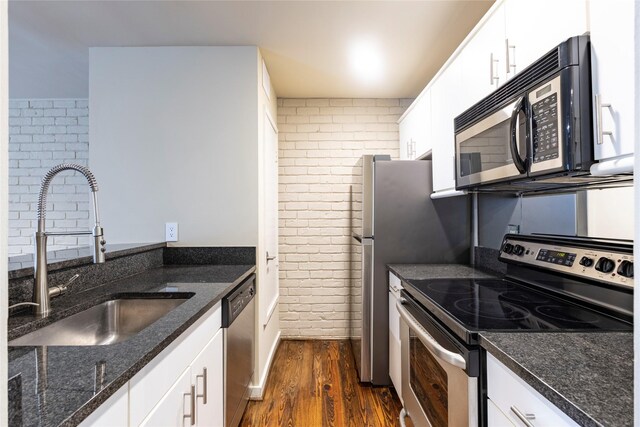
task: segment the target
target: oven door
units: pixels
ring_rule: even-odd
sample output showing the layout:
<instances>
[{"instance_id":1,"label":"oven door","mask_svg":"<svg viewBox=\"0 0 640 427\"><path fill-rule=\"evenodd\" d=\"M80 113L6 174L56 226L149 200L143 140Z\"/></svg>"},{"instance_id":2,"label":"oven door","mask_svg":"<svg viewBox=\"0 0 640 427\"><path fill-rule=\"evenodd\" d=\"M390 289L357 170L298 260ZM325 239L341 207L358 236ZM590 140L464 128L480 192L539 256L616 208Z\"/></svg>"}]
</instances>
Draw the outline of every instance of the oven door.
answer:
<instances>
[{"instance_id":1,"label":"oven door","mask_svg":"<svg viewBox=\"0 0 640 427\"><path fill-rule=\"evenodd\" d=\"M516 100L469 127L455 134L455 145L456 189L462 189L476 186L483 184L511 181L527 177L527 134L529 115L527 110L528 100L523 97Z\"/></svg>"},{"instance_id":2,"label":"oven door","mask_svg":"<svg viewBox=\"0 0 640 427\"><path fill-rule=\"evenodd\" d=\"M466 371L469 360L446 332L439 329L432 320L427 319L423 309L414 302L406 298L402 298L396 305L401 318L402 389L404 401L404 410L411 419L414 426L447 427L457 427L478 426L478 378L469 376Z\"/></svg>"}]
</instances>

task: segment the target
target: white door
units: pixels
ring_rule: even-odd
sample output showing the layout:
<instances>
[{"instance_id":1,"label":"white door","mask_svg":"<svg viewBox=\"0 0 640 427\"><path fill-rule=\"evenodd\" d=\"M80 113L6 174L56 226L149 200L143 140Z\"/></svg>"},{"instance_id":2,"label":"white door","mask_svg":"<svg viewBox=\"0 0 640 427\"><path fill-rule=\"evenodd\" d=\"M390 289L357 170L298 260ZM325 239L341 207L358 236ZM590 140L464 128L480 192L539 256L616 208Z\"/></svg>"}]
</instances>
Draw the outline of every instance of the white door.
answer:
<instances>
[{"instance_id":1,"label":"white door","mask_svg":"<svg viewBox=\"0 0 640 427\"><path fill-rule=\"evenodd\" d=\"M223 332L221 328L194 360L191 366L191 382L195 385L196 401L196 421L198 426L205 427L224 427L224 390L223 367Z\"/></svg>"},{"instance_id":2,"label":"white door","mask_svg":"<svg viewBox=\"0 0 640 427\"><path fill-rule=\"evenodd\" d=\"M191 416L195 416L195 386L192 387L191 380L191 371L190 367L185 370L172 387L164 396L160 402L156 405L148 416L142 421L141 426L148 427L159 427L166 426L187 427L193 425Z\"/></svg>"},{"instance_id":3,"label":"white door","mask_svg":"<svg viewBox=\"0 0 640 427\"><path fill-rule=\"evenodd\" d=\"M269 113L265 111L264 130L264 213L264 243L265 253L261 254L266 262L260 290L260 321L262 326L266 325L277 304L279 294L278 277L279 266L278 251L278 137L276 125Z\"/></svg>"}]
</instances>

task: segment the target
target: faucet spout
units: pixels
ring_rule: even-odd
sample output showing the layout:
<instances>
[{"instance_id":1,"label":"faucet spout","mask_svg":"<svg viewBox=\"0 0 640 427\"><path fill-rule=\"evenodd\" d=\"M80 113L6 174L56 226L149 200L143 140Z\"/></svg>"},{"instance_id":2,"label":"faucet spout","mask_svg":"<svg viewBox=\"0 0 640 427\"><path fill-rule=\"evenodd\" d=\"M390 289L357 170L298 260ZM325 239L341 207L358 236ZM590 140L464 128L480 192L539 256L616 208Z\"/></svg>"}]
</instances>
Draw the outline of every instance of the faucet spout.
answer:
<instances>
[{"instance_id":1,"label":"faucet spout","mask_svg":"<svg viewBox=\"0 0 640 427\"><path fill-rule=\"evenodd\" d=\"M58 173L68 170L73 170L79 172L86 178L91 189L95 222L93 230L84 232L55 233L56 235L73 234L93 234L93 257L94 263L105 263L106 243L100 221L97 196L98 185L93 173L86 167L78 164L64 163L51 168L44 176L41 183L37 208L37 229L35 233L35 249L33 301L36 305L36 316L47 317L50 311L50 298L59 294L55 289L49 289L48 284L46 246L47 248L46 217L46 203L48 190L52 180Z\"/></svg>"}]
</instances>

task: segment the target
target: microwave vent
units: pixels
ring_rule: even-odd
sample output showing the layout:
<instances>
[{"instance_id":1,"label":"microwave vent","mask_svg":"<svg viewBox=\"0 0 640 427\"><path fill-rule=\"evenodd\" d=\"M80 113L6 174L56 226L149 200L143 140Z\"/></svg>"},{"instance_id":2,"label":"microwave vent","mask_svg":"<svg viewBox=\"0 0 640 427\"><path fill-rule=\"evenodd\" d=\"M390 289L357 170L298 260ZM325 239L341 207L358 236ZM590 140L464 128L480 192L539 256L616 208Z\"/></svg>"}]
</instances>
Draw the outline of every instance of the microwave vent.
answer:
<instances>
[{"instance_id":1,"label":"microwave vent","mask_svg":"<svg viewBox=\"0 0 640 427\"><path fill-rule=\"evenodd\" d=\"M462 130L483 117L515 96L526 91L546 78L560 71L559 48L555 48L534 64L525 69L502 86L455 118L454 122L455 132Z\"/></svg>"}]
</instances>

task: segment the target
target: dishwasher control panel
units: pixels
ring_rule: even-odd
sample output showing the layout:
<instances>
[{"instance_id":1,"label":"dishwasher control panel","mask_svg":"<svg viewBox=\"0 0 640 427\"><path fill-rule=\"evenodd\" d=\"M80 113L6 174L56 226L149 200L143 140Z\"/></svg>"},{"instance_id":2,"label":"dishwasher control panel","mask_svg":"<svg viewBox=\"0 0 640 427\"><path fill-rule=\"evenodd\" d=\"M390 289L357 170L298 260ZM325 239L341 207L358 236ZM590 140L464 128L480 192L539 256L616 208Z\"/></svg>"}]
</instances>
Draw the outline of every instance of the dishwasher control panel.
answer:
<instances>
[{"instance_id":1,"label":"dishwasher control panel","mask_svg":"<svg viewBox=\"0 0 640 427\"><path fill-rule=\"evenodd\" d=\"M253 274L243 282L222 300L222 327L227 328L240 314L243 310L251 301L255 295L255 274Z\"/></svg>"}]
</instances>

